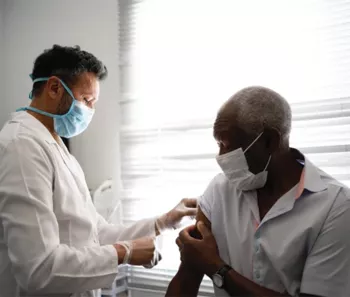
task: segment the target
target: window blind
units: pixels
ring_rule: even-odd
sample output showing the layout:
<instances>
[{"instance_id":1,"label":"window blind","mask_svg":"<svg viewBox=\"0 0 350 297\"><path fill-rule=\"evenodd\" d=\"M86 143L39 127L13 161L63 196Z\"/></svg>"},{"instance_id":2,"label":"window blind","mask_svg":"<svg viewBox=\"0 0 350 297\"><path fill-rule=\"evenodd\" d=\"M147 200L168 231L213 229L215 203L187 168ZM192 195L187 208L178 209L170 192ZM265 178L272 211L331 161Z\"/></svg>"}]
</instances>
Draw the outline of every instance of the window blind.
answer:
<instances>
[{"instance_id":1,"label":"window blind","mask_svg":"<svg viewBox=\"0 0 350 297\"><path fill-rule=\"evenodd\" d=\"M220 171L214 159L218 149L212 135L212 126L217 111L223 102L241 88L252 85L262 85L277 91L291 103L293 114L291 145L301 150L318 166L345 184L350 184L350 0L345 0L268 0L262 1L236 0L119 0L120 25L121 123L121 151L122 159L121 170L123 186L122 203L125 223L130 223L142 217L156 215L167 210L183 197L197 197L202 194L210 180ZM131 281L135 285L151 279L165 279L164 288L179 264L179 257L175 241L176 233L162 238L164 260L158 267L152 271L133 269ZM206 280L202 288L204 293L211 292L210 282Z\"/></svg>"}]
</instances>

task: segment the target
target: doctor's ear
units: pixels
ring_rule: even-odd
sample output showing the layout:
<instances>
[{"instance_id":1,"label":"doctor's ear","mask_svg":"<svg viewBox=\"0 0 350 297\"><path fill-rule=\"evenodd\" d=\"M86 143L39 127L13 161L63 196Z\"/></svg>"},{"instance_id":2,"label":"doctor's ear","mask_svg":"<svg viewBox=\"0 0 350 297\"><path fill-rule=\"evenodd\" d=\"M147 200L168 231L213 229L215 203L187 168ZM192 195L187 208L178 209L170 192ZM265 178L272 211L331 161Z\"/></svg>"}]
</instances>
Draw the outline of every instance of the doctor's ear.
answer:
<instances>
[{"instance_id":1,"label":"doctor's ear","mask_svg":"<svg viewBox=\"0 0 350 297\"><path fill-rule=\"evenodd\" d=\"M58 99L60 100L63 95L64 91L64 89L58 77L53 76L48 79L46 86L48 94L52 99Z\"/></svg>"},{"instance_id":2,"label":"doctor's ear","mask_svg":"<svg viewBox=\"0 0 350 297\"><path fill-rule=\"evenodd\" d=\"M279 150L281 143L282 139L281 138L280 132L273 128L266 128L265 126L264 132L264 136L266 148L267 150L270 154L271 155L275 152Z\"/></svg>"}]
</instances>

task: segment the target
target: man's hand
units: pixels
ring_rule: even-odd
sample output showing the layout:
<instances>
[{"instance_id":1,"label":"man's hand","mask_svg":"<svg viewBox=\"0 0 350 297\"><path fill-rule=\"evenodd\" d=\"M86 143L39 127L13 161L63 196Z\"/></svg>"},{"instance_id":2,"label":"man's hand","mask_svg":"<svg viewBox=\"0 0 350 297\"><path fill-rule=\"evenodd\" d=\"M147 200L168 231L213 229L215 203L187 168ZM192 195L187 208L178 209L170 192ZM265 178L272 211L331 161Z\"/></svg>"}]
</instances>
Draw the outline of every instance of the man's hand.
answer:
<instances>
[{"instance_id":1,"label":"man's hand","mask_svg":"<svg viewBox=\"0 0 350 297\"><path fill-rule=\"evenodd\" d=\"M127 264L134 265L142 265L150 268L156 265L162 258L159 252L157 251L155 243L155 238L151 237L144 237L129 242L131 249L130 258ZM117 250L119 256L124 258L125 254L125 249L121 251L121 247L118 243L114 245Z\"/></svg>"},{"instance_id":2,"label":"man's hand","mask_svg":"<svg viewBox=\"0 0 350 297\"><path fill-rule=\"evenodd\" d=\"M211 277L224 263L220 258L216 241L211 231L207 228L203 222L199 221L197 225L190 226L181 231L176 241L181 253L181 261L186 264L193 266L197 270ZM199 239L193 237L197 229L201 238Z\"/></svg>"},{"instance_id":3,"label":"man's hand","mask_svg":"<svg viewBox=\"0 0 350 297\"><path fill-rule=\"evenodd\" d=\"M180 203L171 210L159 218L157 219L157 223L156 223L159 233L161 233L166 230L169 229L177 229L183 218L187 216L194 217L196 216L197 212L197 199L191 199L185 198L180 201Z\"/></svg>"}]
</instances>

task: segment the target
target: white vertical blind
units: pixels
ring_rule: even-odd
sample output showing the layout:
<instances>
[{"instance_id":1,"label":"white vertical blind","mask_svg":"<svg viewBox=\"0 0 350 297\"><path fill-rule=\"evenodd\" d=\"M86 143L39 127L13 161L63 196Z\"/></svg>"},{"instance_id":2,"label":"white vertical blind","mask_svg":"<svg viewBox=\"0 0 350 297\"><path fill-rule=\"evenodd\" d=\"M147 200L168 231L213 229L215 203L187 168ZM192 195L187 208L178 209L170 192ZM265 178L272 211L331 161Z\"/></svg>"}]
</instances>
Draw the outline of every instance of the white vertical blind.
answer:
<instances>
[{"instance_id":1,"label":"white vertical blind","mask_svg":"<svg viewBox=\"0 0 350 297\"><path fill-rule=\"evenodd\" d=\"M300 149L321 168L349 186L350 183L350 0L266 0L262 1L240 0L120 0L120 61L122 97L121 101L122 127L121 136L124 221L128 223L141 217L158 214L174 205L180 198L201 195L209 181L218 171L214 156L217 152L216 144L212 137L212 126L217 110L226 99L241 88L252 85L264 85L282 94L291 103L293 115L292 145ZM164 259L157 273L170 276L180 263L174 235L164 238ZM140 275L148 275L139 270Z\"/></svg>"}]
</instances>

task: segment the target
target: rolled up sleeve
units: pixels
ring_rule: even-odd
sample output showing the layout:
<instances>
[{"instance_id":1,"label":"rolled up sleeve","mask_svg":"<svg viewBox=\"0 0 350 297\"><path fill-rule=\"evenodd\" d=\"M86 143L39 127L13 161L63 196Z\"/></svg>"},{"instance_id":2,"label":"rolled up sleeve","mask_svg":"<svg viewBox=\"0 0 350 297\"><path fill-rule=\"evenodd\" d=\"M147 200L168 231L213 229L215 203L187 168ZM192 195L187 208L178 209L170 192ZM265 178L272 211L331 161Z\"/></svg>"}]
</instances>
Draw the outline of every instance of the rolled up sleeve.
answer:
<instances>
[{"instance_id":1,"label":"rolled up sleeve","mask_svg":"<svg viewBox=\"0 0 350 297\"><path fill-rule=\"evenodd\" d=\"M217 185L218 180L221 176L221 174L219 174L213 178L200 198L198 203L201 210L206 217L209 221L212 221L211 212L212 212L215 196L214 192Z\"/></svg>"},{"instance_id":2,"label":"rolled up sleeve","mask_svg":"<svg viewBox=\"0 0 350 297\"><path fill-rule=\"evenodd\" d=\"M33 293L76 293L99 288L110 285L115 278L118 270L118 259L116 251L113 246L100 246L77 249L60 243L59 236L58 222L53 211L53 182L54 178L53 167L47 153L41 146L32 139L23 138L13 141L5 147L0 148L0 219L4 232L4 240L8 247L8 253L16 280L23 290Z\"/></svg>"},{"instance_id":3,"label":"rolled up sleeve","mask_svg":"<svg viewBox=\"0 0 350 297\"><path fill-rule=\"evenodd\" d=\"M303 273L301 287L301 293L326 297L346 297L350 296L350 287L349 283L350 271L350 208L350 201L348 200L335 207L331 210L317 239L307 259Z\"/></svg>"}]
</instances>

